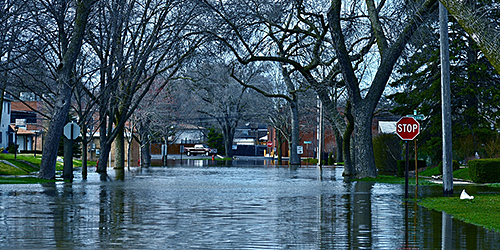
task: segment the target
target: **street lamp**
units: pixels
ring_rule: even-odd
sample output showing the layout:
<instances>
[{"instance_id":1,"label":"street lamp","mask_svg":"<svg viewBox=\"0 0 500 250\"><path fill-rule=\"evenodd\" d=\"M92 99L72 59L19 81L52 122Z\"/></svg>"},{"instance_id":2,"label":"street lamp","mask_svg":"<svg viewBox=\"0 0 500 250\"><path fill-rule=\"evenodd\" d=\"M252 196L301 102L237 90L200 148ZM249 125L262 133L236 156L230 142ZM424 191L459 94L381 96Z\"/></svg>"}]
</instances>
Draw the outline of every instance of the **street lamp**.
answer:
<instances>
[{"instance_id":1,"label":"street lamp","mask_svg":"<svg viewBox=\"0 0 500 250\"><path fill-rule=\"evenodd\" d=\"M35 143L34 152L34 158L36 158L37 144L38 135L39 135L41 131L35 131L35 141L34 145Z\"/></svg>"},{"instance_id":2,"label":"street lamp","mask_svg":"<svg viewBox=\"0 0 500 250\"><path fill-rule=\"evenodd\" d=\"M19 128L20 127L16 125L14 128L15 134L15 141L14 145L15 155L15 159L17 159L17 135Z\"/></svg>"}]
</instances>

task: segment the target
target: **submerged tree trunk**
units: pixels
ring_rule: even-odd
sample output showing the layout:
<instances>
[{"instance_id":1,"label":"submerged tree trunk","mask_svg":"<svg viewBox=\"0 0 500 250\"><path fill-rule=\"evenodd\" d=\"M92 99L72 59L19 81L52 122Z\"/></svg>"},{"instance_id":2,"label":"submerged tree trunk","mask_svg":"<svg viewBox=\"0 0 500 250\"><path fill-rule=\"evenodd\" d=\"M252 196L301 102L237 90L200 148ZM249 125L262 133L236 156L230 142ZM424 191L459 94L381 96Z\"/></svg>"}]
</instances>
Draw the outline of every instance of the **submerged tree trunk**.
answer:
<instances>
[{"instance_id":1,"label":"submerged tree trunk","mask_svg":"<svg viewBox=\"0 0 500 250\"><path fill-rule=\"evenodd\" d=\"M145 144L141 143L141 155L140 166L146 168L151 166L151 156L150 145L151 145L149 140L148 140L144 143Z\"/></svg>"},{"instance_id":2,"label":"submerged tree trunk","mask_svg":"<svg viewBox=\"0 0 500 250\"><path fill-rule=\"evenodd\" d=\"M64 73L60 71L59 84L60 88L58 92L59 93L54 107L54 113L50 122L43 146L42 160L40 166L39 178L44 179L55 179L55 171L57 154L58 148L64 125L67 121L72 92L72 88L70 86L70 72Z\"/></svg>"},{"instance_id":3,"label":"submerged tree trunk","mask_svg":"<svg viewBox=\"0 0 500 250\"><path fill-rule=\"evenodd\" d=\"M291 128L292 126L291 138L289 146L290 154L290 158L289 165L292 166L300 166L301 162L300 156L297 151L297 147L299 146L299 123L298 104L297 100L293 99L295 100L290 101L291 119Z\"/></svg>"},{"instance_id":4,"label":"submerged tree trunk","mask_svg":"<svg viewBox=\"0 0 500 250\"><path fill-rule=\"evenodd\" d=\"M124 128L121 128L118 132L118 133L114 141L115 143L115 161L114 168L123 170L124 169L125 157L125 150L124 146L125 142L124 133Z\"/></svg>"},{"instance_id":5,"label":"submerged tree trunk","mask_svg":"<svg viewBox=\"0 0 500 250\"><path fill-rule=\"evenodd\" d=\"M276 135L277 143L277 149L278 161L278 165L281 165L282 163L282 139L281 132L277 131Z\"/></svg>"},{"instance_id":6,"label":"submerged tree trunk","mask_svg":"<svg viewBox=\"0 0 500 250\"><path fill-rule=\"evenodd\" d=\"M228 124L224 124L224 125L221 124L223 135L224 140L224 144L225 152L227 157L231 158L233 157L232 148L233 141L234 137L235 129Z\"/></svg>"},{"instance_id":7,"label":"submerged tree trunk","mask_svg":"<svg viewBox=\"0 0 500 250\"><path fill-rule=\"evenodd\" d=\"M110 156L111 146L112 145L106 145L108 144L105 143L101 144L99 160L98 161L97 171L100 175L100 179L103 181L106 181L107 179L107 175L106 170L108 161Z\"/></svg>"},{"instance_id":8,"label":"submerged tree trunk","mask_svg":"<svg viewBox=\"0 0 500 250\"><path fill-rule=\"evenodd\" d=\"M335 162L344 162L343 153L343 138L338 130L339 129L334 129L334 133L337 147L336 146L335 158Z\"/></svg>"},{"instance_id":9,"label":"submerged tree trunk","mask_svg":"<svg viewBox=\"0 0 500 250\"><path fill-rule=\"evenodd\" d=\"M351 150L351 137L354 130L354 119L352 115L352 108L350 104L350 102L347 102L346 110L347 126L343 136L342 152L344 161L344 170L343 175L346 176L353 176L356 174L354 161L352 161Z\"/></svg>"},{"instance_id":10,"label":"submerged tree trunk","mask_svg":"<svg viewBox=\"0 0 500 250\"><path fill-rule=\"evenodd\" d=\"M355 151L354 149L355 154L354 158L355 172L356 177L360 178L369 177L377 177L377 171L375 163L372 139L372 119L373 117L372 112L363 111L362 108L358 108L358 112L354 107L354 117L356 122L354 124L354 131Z\"/></svg>"}]
</instances>

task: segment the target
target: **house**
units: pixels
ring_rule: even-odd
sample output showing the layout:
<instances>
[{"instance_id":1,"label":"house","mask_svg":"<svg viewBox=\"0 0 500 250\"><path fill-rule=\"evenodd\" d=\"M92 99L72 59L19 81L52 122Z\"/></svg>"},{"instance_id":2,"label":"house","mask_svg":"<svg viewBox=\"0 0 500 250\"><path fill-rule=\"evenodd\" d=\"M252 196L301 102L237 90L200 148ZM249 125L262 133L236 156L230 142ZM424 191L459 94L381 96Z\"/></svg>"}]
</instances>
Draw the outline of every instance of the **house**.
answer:
<instances>
[{"instance_id":1,"label":"house","mask_svg":"<svg viewBox=\"0 0 500 250\"><path fill-rule=\"evenodd\" d=\"M263 145L267 142L268 138L268 129L267 125L263 124L253 123L247 123L242 126L238 126L235 130L234 141L233 139L233 144L238 145Z\"/></svg>"},{"instance_id":2,"label":"house","mask_svg":"<svg viewBox=\"0 0 500 250\"><path fill-rule=\"evenodd\" d=\"M11 101L10 131L14 134L16 126L18 127L17 136L18 152L25 151L42 150L43 134L43 120L40 114L32 110L43 110L43 104L39 101L27 101L23 102L19 101ZM10 141L14 143L14 138Z\"/></svg>"}]
</instances>

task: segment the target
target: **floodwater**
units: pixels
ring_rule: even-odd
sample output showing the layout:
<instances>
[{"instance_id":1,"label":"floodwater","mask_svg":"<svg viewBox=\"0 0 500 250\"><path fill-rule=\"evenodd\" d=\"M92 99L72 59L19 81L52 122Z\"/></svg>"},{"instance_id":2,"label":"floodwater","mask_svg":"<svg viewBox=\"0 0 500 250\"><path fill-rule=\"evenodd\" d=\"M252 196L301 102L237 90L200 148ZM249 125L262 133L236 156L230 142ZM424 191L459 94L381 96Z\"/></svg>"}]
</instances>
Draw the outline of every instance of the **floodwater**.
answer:
<instances>
[{"instance_id":1,"label":"floodwater","mask_svg":"<svg viewBox=\"0 0 500 250\"><path fill-rule=\"evenodd\" d=\"M500 249L500 234L492 231L457 221L447 214L428 210L414 204L403 204L404 185L363 182L344 183L342 176L343 168L325 168L321 171L312 166L291 170L285 167L258 162L237 162L212 165L207 161L178 161L166 167L135 168L125 173L125 180L101 182L97 173L89 173L88 181L82 181L76 171L74 183L15 185L0 185L0 249ZM443 190L439 187L419 187L419 196L439 196ZM469 193L490 192L479 188L470 188ZM112 179L114 170L108 169ZM410 187L410 194L414 194L414 187ZM455 187L457 193L463 187Z\"/></svg>"}]
</instances>

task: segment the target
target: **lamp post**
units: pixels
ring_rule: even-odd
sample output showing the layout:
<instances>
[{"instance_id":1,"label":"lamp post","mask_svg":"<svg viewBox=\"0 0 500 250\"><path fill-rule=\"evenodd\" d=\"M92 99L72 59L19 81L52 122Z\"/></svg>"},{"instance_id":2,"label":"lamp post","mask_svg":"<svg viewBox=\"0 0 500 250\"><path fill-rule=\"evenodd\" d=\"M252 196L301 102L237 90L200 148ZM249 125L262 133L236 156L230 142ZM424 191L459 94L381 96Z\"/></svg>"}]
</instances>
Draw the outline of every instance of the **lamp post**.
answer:
<instances>
[{"instance_id":1,"label":"lamp post","mask_svg":"<svg viewBox=\"0 0 500 250\"><path fill-rule=\"evenodd\" d=\"M14 145L15 155L15 159L17 159L17 135L19 128L20 127L16 125L14 128L15 134L15 138L14 138L15 140Z\"/></svg>"},{"instance_id":2,"label":"lamp post","mask_svg":"<svg viewBox=\"0 0 500 250\"><path fill-rule=\"evenodd\" d=\"M35 134L35 141L34 145L35 143L34 152L34 158L36 158L37 143L38 136L40 133L40 131L36 131Z\"/></svg>"}]
</instances>

